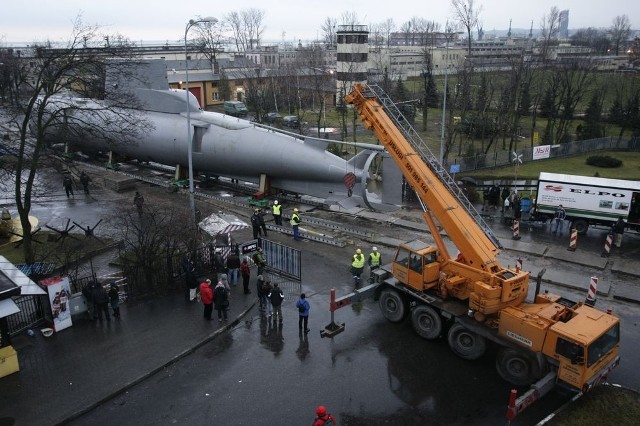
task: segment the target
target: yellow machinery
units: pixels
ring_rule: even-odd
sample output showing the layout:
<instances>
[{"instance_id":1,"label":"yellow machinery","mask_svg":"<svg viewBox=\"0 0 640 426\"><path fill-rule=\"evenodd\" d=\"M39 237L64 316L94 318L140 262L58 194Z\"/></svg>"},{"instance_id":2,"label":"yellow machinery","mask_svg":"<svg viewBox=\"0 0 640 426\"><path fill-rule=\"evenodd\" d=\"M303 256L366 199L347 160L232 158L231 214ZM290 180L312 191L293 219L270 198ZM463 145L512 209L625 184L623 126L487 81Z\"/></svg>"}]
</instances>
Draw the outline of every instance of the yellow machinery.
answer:
<instances>
[{"instance_id":1,"label":"yellow machinery","mask_svg":"<svg viewBox=\"0 0 640 426\"><path fill-rule=\"evenodd\" d=\"M526 302L530 277L528 272L502 267L497 259L501 246L485 222L383 90L375 85L356 84L344 100L354 106L365 126L373 131L401 170L406 180L416 193L424 211L424 217L435 243L435 247L416 240L399 245L391 265L377 271L376 283L338 299L332 294L331 312L374 292L383 314L389 321L398 322L410 315L413 326L418 334L427 339L435 339L445 335L453 352L466 359L476 359L483 355L489 341L499 346L496 367L502 378L517 385L537 384L510 409L513 415L558 384L583 392L604 380L609 372L619 363L619 319L609 313L547 293L538 294L538 287L533 303ZM450 256L442 238L440 226L460 252L455 257ZM322 332L323 337L331 337L343 330L345 325L332 322Z\"/></svg>"}]
</instances>

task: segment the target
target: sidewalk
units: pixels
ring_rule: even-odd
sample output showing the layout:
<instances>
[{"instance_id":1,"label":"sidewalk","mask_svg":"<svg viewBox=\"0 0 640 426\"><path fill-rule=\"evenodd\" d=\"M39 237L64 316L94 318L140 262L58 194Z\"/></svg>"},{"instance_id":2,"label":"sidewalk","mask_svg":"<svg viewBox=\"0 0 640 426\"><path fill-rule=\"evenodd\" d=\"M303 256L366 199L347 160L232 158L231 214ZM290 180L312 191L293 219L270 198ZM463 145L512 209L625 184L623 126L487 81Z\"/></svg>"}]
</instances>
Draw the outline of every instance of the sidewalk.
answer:
<instances>
[{"instance_id":1,"label":"sidewalk","mask_svg":"<svg viewBox=\"0 0 640 426\"><path fill-rule=\"evenodd\" d=\"M122 316L120 320L112 318L110 322L76 320L73 326L46 339L37 329L34 338L24 333L12 339L13 345L18 352L21 371L0 379L0 425L46 425L63 424L134 385L213 339L224 330L236 325L257 301L255 294L244 295L240 286L232 288L228 322L208 321L203 320L203 305L199 302L186 302L180 292L162 298L136 303L126 303L121 307Z\"/></svg>"}]
</instances>

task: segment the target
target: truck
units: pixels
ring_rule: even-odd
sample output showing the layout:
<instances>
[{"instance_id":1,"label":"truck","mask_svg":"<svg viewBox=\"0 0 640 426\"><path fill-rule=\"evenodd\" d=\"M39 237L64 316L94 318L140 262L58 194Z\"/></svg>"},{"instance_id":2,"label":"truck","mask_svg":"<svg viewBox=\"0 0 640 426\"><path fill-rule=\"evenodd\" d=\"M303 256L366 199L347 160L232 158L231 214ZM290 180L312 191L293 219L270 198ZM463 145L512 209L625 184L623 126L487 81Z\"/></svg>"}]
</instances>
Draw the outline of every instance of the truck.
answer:
<instances>
[{"instance_id":1,"label":"truck","mask_svg":"<svg viewBox=\"0 0 640 426\"><path fill-rule=\"evenodd\" d=\"M246 117L248 114L248 110L246 106L243 102L239 101L224 101L224 113L236 117Z\"/></svg>"},{"instance_id":2,"label":"truck","mask_svg":"<svg viewBox=\"0 0 640 426\"><path fill-rule=\"evenodd\" d=\"M431 245L417 239L399 245L391 263L374 271L374 282L338 299L333 289L330 302L331 322L321 332L322 337L334 337L345 330L345 325L335 321L335 310L373 295L385 319L399 323L409 317L416 334L428 340L446 338L452 352L463 359L474 360L483 356L490 344L497 346L496 370L502 378L517 386L533 386L510 405L508 416L513 416L558 385L577 392L585 392L605 381L608 374L619 364L620 320L609 311L604 312L590 305L547 292L540 293L541 271L538 275L535 293L531 301L527 300L531 274L521 269L502 266L497 258L502 246L475 208L384 91L377 85L356 83L345 99L346 104L353 105L365 127L370 129L392 157L415 192L424 212L423 216L434 241ZM459 251L454 257L450 255L440 227Z\"/></svg>"},{"instance_id":3,"label":"truck","mask_svg":"<svg viewBox=\"0 0 640 426\"><path fill-rule=\"evenodd\" d=\"M590 226L601 226L610 227L621 217L626 223L629 230L640 231L640 182L635 181L542 172L539 176L534 214L538 217L552 219L557 208L562 205L566 212L566 217L579 234L585 234Z\"/></svg>"}]
</instances>

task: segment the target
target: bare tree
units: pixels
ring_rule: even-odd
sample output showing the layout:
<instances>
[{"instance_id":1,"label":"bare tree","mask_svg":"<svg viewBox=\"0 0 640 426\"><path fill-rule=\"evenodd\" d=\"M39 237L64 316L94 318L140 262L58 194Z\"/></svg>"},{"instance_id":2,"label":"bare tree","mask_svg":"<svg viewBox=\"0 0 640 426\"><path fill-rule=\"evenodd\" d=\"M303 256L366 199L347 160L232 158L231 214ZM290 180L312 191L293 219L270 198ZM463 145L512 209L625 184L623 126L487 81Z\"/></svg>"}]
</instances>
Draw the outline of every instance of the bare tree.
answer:
<instances>
[{"instance_id":1,"label":"bare tree","mask_svg":"<svg viewBox=\"0 0 640 426\"><path fill-rule=\"evenodd\" d=\"M323 35L323 39L324 43L328 46L335 46L336 42L336 30L337 20L336 18L326 17L324 22L322 24L321 28Z\"/></svg>"},{"instance_id":2,"label":"bare tree","mask_svg":"<svg viewBox=\"0 0 640 426\"><path fill-rule=\"evenodd\" d=\"M451 2L454 12L455 17L462 26L466 29L468 40L468 54L471 55L472 37L472 31L477 26L479 17L482 7L475 8L474 0L451 0Z\"/></svg>"},{"instance_id":3,"label":"bare tree","mask_svg":"<svg viewBox=\"0 0 640 426\"><path fill-rule=\"evenodd\" d=\"M341 25L358 25L359 23L359 19L357 13L358 12L350 11L346 11L344 12L343 12L340 19L341 23Z\"/></svg>"},{"instance_id":4,"label":"bare tree","mask_svg":"<svg viewBox=\"0 0 640 426\"><path fill-rule=\"evenodd\" d=\"M33 263L32 227L29 217L32 205L32 198L37 192L36 178L39 170L53 160L47 142L52 139L61 142L71 142L78 138L97 138L118 143L132 142L138 133L145 130L145 122L133 109L139 102L132 93L112 87L107 90L105 83L106 77L119 77L124 81L133 81L136 63L130 59L113 61L108 69L105 63L110 56L124 59L131 49L126 40L117 36L111 37L107 48L103 44L105 37L98 33L97 28L84 26L79 17L75 22L71 40L63 47L54 47L50 44L33 45L35 56L16 61L11 71L9 97L2 105L2 113L10 128L16 131L9 134L9 139L6 143L11 151L16 152L16 160L12 170L15 184L13 190L22 229L24 258L27 263ZM76 101L77 97L94 97L99 101Z\"/></svg>"},{"instance_id":5,"label":"bare tree","mask_svg":"<svg viewBox=\"0 0 640 426\"><path fill-rule=\"evenodd\" d=\"M401 32L405 40L405 45L410 45L412 40L412 22L410 21L406 21L400 25L400 32Z\"/></svg>"},{"instance_id":6,"label":"bare tree","mask_svg":"<svg viewBox=\"0 0 640 426\"><path fill-rule=\"evenodd\" d=\"M248 36L248 48L251 49L260 46L263 33L265 28L263 24L265 13L263 9L250 8L241 12L245 26L246 32Z\"/></svg>"},{"instance_id":7,"label":"bare tree","mask_svg":"<svg viewBox=\"0 0 640 426\"><path fill-rule=\"evenodd\" d=\"M251 49L260 45L261 39L265 28L263 25L265 11L260 9L251 8L242 10L240 12L232 11L225 16L225 20L231 31L237 50L241 52Z\"/></svg>"},{"instance_id":8,"label":"bare tree","mask_svg":"<svg viewBox=\"0 0 640 426\"><path fill-rule=\"evenodd\" d=\"M317 113L316 126L320 138L320 127L326 127L326 121L325 119L327 98L328 94L332 95L335 91L335 87L332 71L324 68L323 55L323 49L315 44L300 51L296 59L300 71L299 75L303 76L304 92L302 104L303 108L311 106Z\"/></svg>"},{"instance_id":9,"label":"bare tree","mask_svg":"<svg viewBox=\"0 0 640 426\"><path fill-rule=\"evenodd\" d=\"M609 31L610 34L615 47L615 55L619 55L620 47L624 48L624 44L628 42L631 34L631 25L628 17L625 13L625 15L619 15L615 17Z\"/></svg>"},{"instance_id":10,"label":"bare tree","mask_svg":"<svg viewBox=\"0 0 640 426\"><path fill-rule=\"evenodd\" d=\"M241 16L239 12L233 11L224 16L227 22L232 33L232 38L234 41L236 48L240 53L246 50L248 44L247 35L244 29L243 21Z\"/></svg>"},{"instance_id":11,"label":"bare tree","mask_svg":"<svg viewBox=\"0 0 640 426\"><path fill-rule=\"evenodd\" d=\"M592 48L595 53L606 55L609 51L611 46L611 41L606 31L590 27L586 28L580 29L570 36L572 45L577 46L584 46Z\"/></svg>"},{"instance_id":12,"label":"bare tree","mask_svg":"<svg viewBox=\"0 0 640 426\"><path fill-rule=\"evenodd\" d=\"M212 71L216 74L219 72L217 60L217 54L223 50L223 44L225 41L225 23L216 19L212 21L204 21L194 26L194 30L197 36L194 42L198 47L200 52L207 58L210 64Z\"/></svg>"},{"instance_id":13,"label":"bare tree","mask_svg":"<svg viewBox=\"0 0 640 426\"><path fill-rule=\"evenodd\" d=\"M144 294L151 293L155 294L163 293L174 284L174 275L178 272L176 268L178 264L175 259L181 252L188 253L195 253L198 241L195 233L185 232L183 226L173 226L177 223L192 223L193 218L188 208L182 207L177 207L171 203L162 203L157 199L152 203L146 202L141 215L133 207L121 209L109 219L116 233L116 238L122 242L121 249L123 254L122 259L125 273L129 278L129 285L131 293Z\"/></svg>"},{"instance_id":14,"label":"bare tree","mask_svg":"<svg viewBox=\"0 0 640 426\"><path fill-rule=\"evenodd\" d=\"M395 24L393 20L393 18L389 18L382 23L381 24L381 33L382 33L385 40L386 46L388 49L390 46L391 38L391 34L395 29Z\"/></svg>"},{"instance_id":15,"label":"bare tree","mask_svg":"<svg viewBox=\"0 0 640 426\"><path fill-rule=\"evenodd\" d=\"M551 48L555 45L557 45L558 39L560 19L560 13L558 8L553 6L548 14L543 15L541 26L542 40L540 44L541 48L541 53L540 55L542 63L546 65L551 59Z\"/></svg>"}]
</instances>

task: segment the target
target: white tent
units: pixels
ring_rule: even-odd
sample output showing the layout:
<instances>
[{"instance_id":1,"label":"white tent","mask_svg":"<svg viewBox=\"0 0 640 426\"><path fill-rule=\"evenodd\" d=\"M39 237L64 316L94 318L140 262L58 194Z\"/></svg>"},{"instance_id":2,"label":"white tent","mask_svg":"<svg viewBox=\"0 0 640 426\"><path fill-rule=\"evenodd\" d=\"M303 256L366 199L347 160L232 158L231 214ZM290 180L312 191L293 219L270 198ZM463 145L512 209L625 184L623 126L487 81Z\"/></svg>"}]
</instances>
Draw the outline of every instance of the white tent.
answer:
<instances>
[{"instance_id":1,"label":"white tent","mask_svg":"<svg viewBox=\"0 0 640 426\"><path fill-rule=\"evenodd\" d=\"M220 213L212 214L201 221L198 226L206 233L213 237L223 234L230 234L231 232L250 227L247 223L241 220L235 215Z\"/></svg>"}]
</instances>

